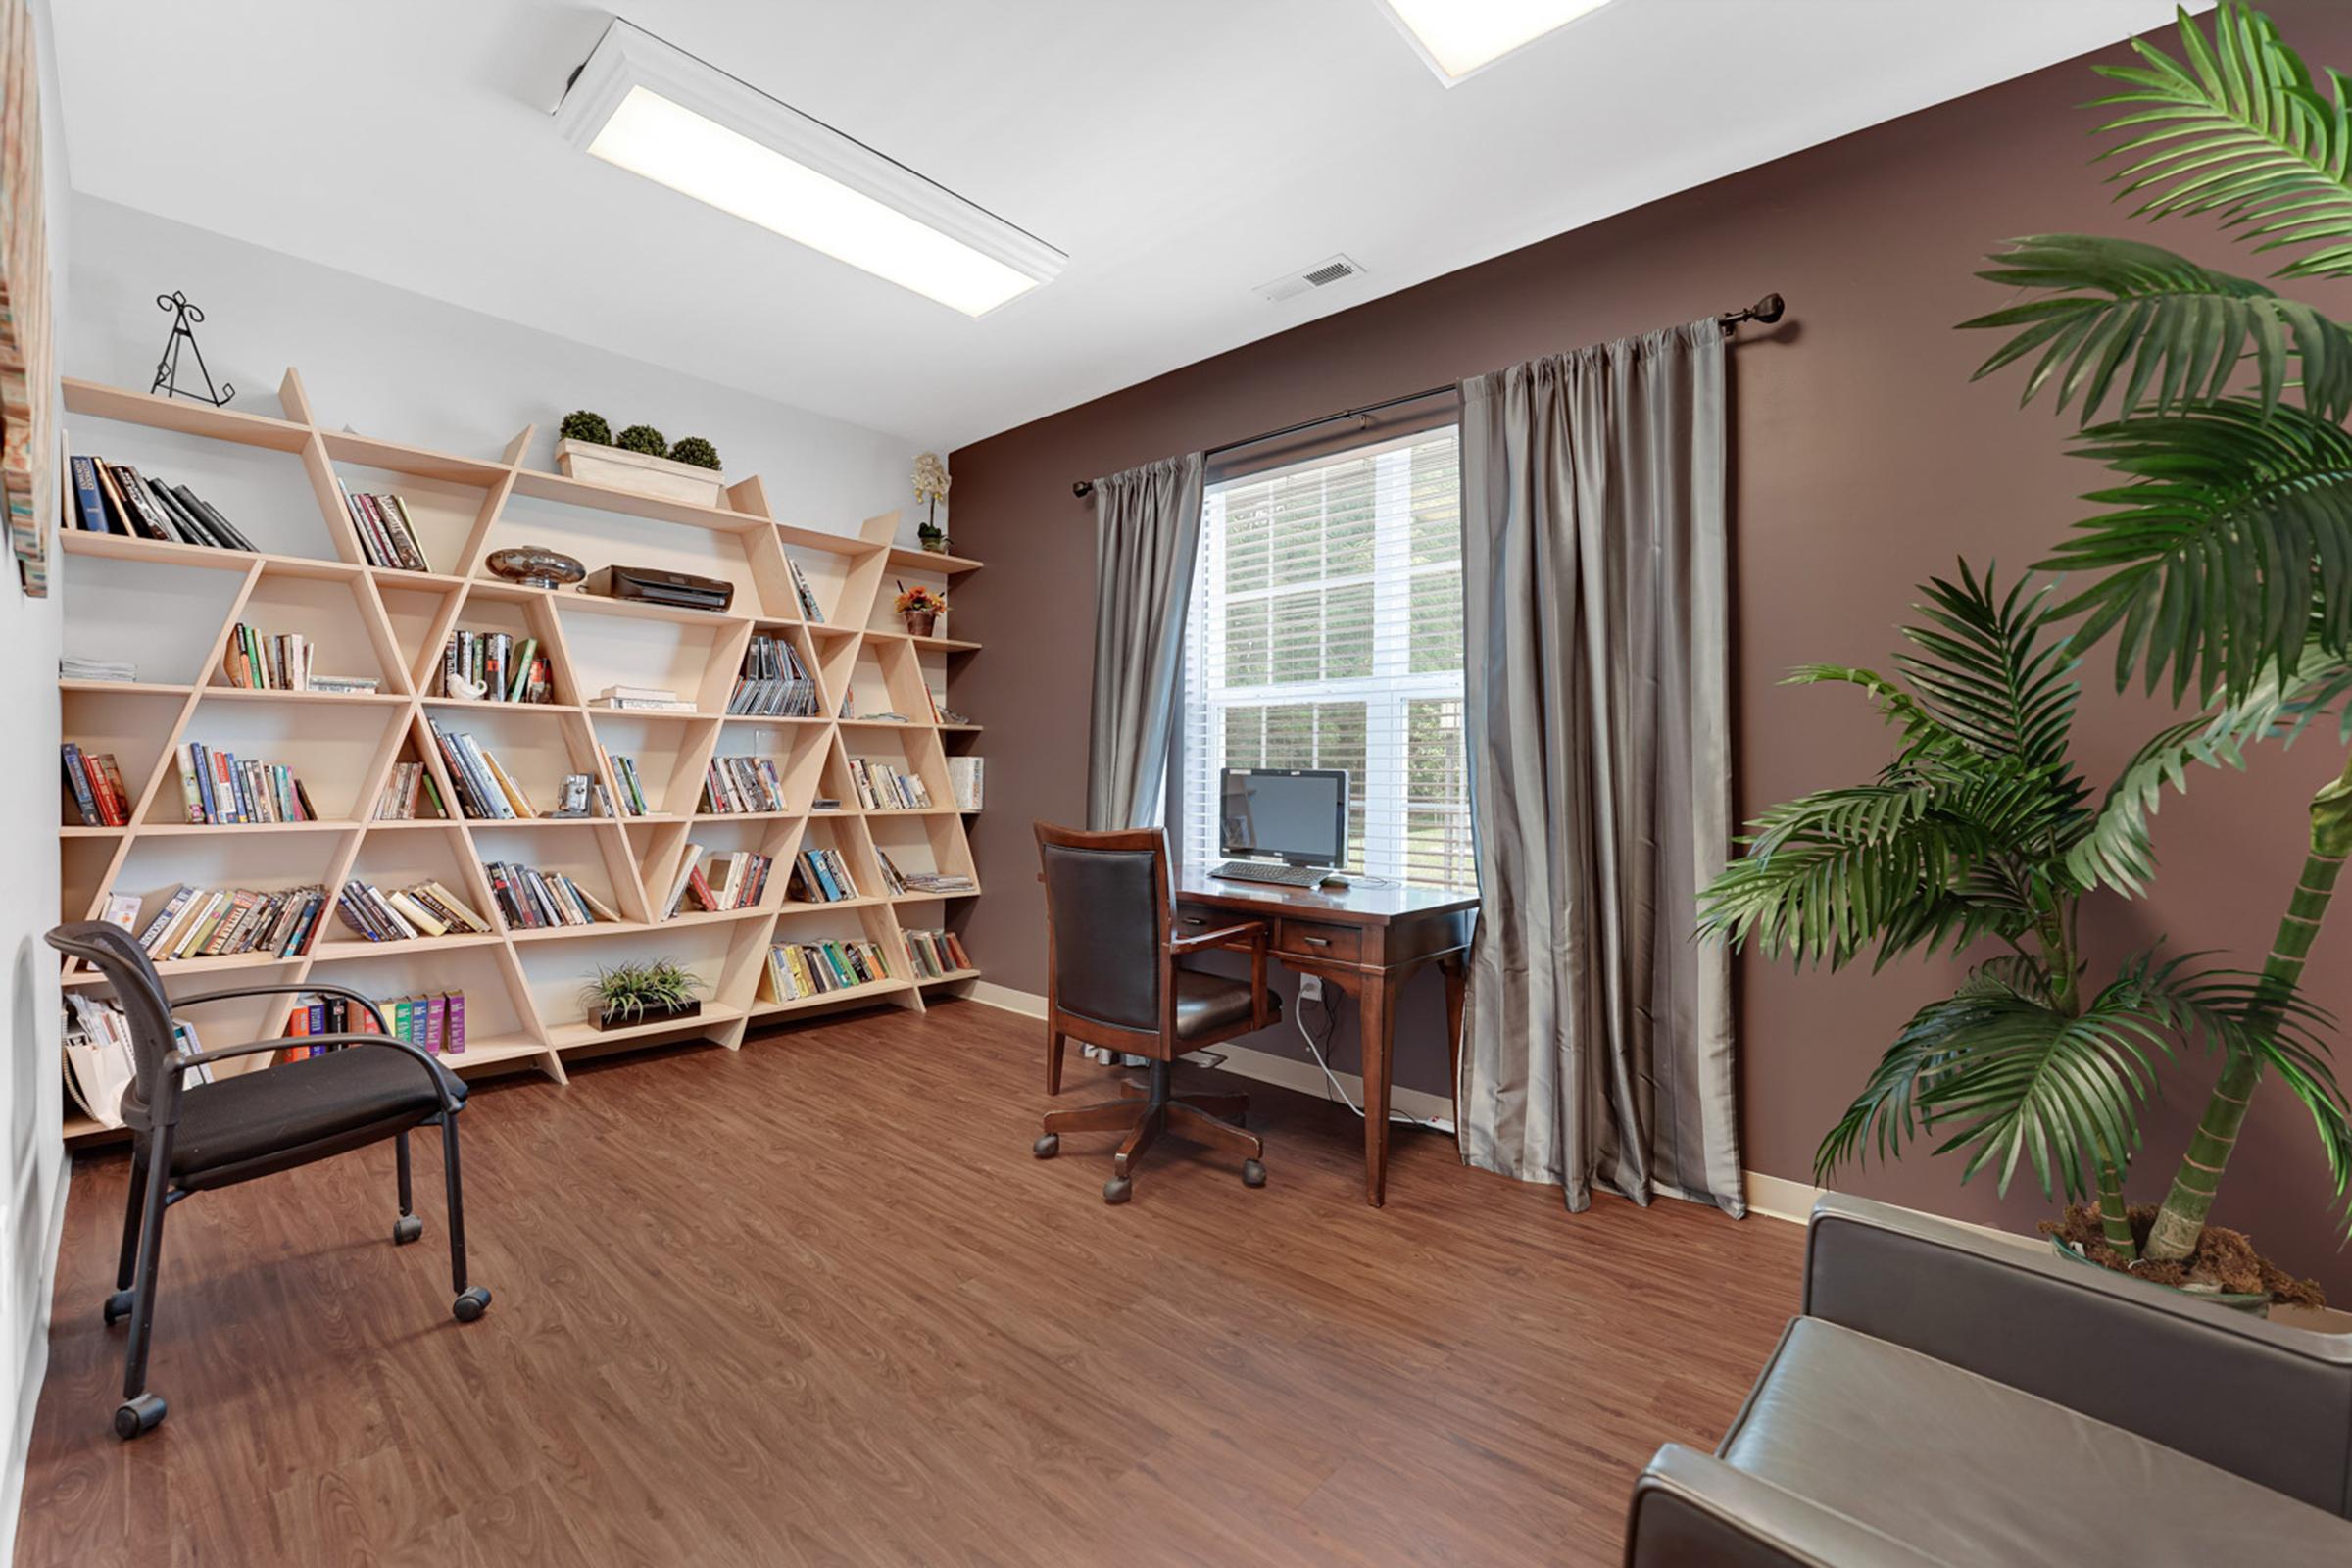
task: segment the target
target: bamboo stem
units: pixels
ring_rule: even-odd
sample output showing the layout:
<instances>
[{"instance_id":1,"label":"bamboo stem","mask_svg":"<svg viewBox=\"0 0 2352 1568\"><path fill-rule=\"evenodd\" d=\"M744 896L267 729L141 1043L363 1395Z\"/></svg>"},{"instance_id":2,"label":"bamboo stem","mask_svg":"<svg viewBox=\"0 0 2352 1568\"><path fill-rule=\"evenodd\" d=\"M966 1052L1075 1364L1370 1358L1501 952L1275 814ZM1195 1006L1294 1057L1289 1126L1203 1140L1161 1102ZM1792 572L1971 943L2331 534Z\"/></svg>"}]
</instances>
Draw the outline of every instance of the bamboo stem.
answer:
<instances>
[{"instance_id":1,"label":"bamboo stem","mask_svg":"<svg viewBox=\"0 0 2352 1568\"><path fill-rule=\"evenodd\" d=\"M2250 1029L2264 1030L2278 1023L2285 999L2299 981L2352 846L2352 758L2341 775L2318 793L2311 806L2310 851L2263 969L2264 994L2277 1000L2259 1002L2247 1020ZM2151 1231L2145 1256L2155 1261L2179 1261L2194 1252L2224 1174L2241 1133L2247 1107L2262 1075L2261 1059L2248 1051L2230 1055Z\"/></svg>"},{"instance_id":2,"label":"bamboo stem","mask_svg":"<svg viewBox=\"0 0 2352 1568\"><path fill-rule=\"evenodd\" d=\"M2102 1235L2107 1245L2127 1261L2138 1261L2139 1253L2131 1226L2123 1187L2122 1170L2110 1160L2101 1158L2097 1170L2099 1207Z\"/></svg>"}]
</instances>

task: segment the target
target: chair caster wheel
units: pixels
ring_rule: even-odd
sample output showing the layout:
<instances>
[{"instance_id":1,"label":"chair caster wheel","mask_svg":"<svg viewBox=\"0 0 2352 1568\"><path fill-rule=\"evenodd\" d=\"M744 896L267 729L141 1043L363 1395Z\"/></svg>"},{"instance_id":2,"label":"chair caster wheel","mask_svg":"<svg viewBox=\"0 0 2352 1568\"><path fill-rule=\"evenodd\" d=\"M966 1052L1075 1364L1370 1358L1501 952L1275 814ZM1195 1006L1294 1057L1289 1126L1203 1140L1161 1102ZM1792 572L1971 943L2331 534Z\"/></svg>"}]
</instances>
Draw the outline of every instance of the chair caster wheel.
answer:
<instances>
[{"instance_id":1,"label":"chair caster wheel","mask_svg":"<svg viewBox=\"0 0 2352 1568\"><path fill-rule=\"evenodd\" d=\"M1266 1184L1267 1176L1265 1168L1261 1161L1254 1159L1246 1160L1242 1168L1242 1175L1245 1185L1250 1188L1261 1188Z\"/></svg>"},{"instance_id":2,"label":"chair caster wheel","mask_svg":"<svg viewBox=\"0 0 2352 1568\"><path fill-rule=\"evenodd\" d=\"M396 1222L391 1238L395 1245L406 1245L421 1238L423 1228L420 1216L412 1214L400 1217Z\"/></svg>"},{"instance_id":3,"label":"chair caster wheel","mask_svg":"<svg viewBox=\"0 0 2352 1568\"><path fill-rule=\"evenodd\" d=\"M1103 1200L1108 1204L1119 1204L1128 1201L1132 1194L1132 1180L1128 1178L1114 1178L1105 1183L1102 1192Z\"/></svg>"},{"instance_id":4,"label":"chair caster wheel","mask_svg":"<svg viewBox=\"0 0 2352 1568\"><path fill-rule=\"evenodd\" d=\"M133 1309L134 1296L131 1290L122 1290L115 1293L108 1298L103 1307L104 1323L110 1327L129 1317Z\"/></svg>"},{"instance_id":5,"label":"chair caster wheel","mask_svg":"<svg viewBox=\"0 0 2352 1568\"><path fill-rule=\"evenodd\" d=\"M118 1406L114 1416L114 1429L118 1438L126 1441L136 1438L154 1429L166 1416L168 1408L165 1398L150 1393L143 1393Z\"/></svg>"},{"instance_id":6,"label":"chair caster wheel","mask_svg":"<svg viewBox=\"0 0 2352 1568\"><path fill-rule=\"evenodd\" d=\"M491 1294L485 1287L470 1287L455 1298L453 1312L458 1321L469 1323L479 1319L487 1309L492 1299Z\"/></svg>"},{"instance_id":7,"label":"chair caster wheel","mask_svg":"<svg viewBox=\"0 0 2352 1568\"><path fill-rule=\"evenodd\" d=\"M1033 1146L1033 1155L1041 1160L1054 1157L1058 1153L1059 1139L1057 1134L1048 1133L1036 1140Z\"/></svg>"}]
</instances>

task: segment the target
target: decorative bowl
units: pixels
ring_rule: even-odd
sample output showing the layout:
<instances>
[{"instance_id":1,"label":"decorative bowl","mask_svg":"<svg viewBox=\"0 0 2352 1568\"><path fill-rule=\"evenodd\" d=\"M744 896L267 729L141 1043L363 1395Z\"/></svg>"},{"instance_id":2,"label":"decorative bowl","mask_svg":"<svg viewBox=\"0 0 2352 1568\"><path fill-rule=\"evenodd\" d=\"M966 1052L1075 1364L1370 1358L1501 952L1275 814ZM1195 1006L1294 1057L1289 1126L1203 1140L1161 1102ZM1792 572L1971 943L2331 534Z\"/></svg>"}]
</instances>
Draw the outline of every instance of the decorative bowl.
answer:
<instances>
[{"instance_id":1,"label":"decorative bowl","mask_svg":"<svg viewBox=\"0 0 2352 1568\"><path fill-rule=\"evenodd\" d=\"M584 564L566 555L541 546L526 546L503 549L490 554L486 562L489 571L504 579L532 587L557 589L580 582L586 575Z\"/></svg>"}]
</instances>

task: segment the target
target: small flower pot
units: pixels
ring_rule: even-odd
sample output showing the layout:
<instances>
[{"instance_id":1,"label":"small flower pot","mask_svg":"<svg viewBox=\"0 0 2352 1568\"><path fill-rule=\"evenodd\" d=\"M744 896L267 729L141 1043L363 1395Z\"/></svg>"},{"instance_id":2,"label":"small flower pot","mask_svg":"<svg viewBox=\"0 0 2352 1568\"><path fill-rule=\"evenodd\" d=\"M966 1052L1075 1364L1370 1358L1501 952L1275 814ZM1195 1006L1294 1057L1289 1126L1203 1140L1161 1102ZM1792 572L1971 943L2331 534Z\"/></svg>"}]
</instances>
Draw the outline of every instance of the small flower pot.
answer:
<instances>
[{"instance_id":1,"label":"small flower pot","mask_svg":"<svg viewBox=\"0 0 2352 1568\"><path fill-rule=\"evenodd\" d=\"M907 611L903 616L906 631L913 637L929 637L933 635L938 612L930 611Z\"/></svg>"},{"instance_id":2,"label":"small flower pot","mask_svg":"<svg viewBox=\"0 0 2352 1568\"><path fill-rule=\"evenodd\" d=\"M931 530L918 535L919 548L926 553L944 554L948 552L949 539L943 531Z\"/></svg>"},{"instance_id":3,"label":"small flower pot","mask_svg":"<svg viewBox=\"0 0 2352 1568\"><path fill-rule=\"evenodd\" d=\"M606 1030L632 1028L644 1025L686 1020L698 1016L702 1009L701 1000L694 1000L668 1007L651 1007L632 1013L602 1012L592 1020L598 1029Z\"/></svg>"},{"instance_id":4,"label":"small flower pot","mask_svg":"<svg viewBox=\"0 0 2352 1568\"><path fill-rule=\"evenodd\" d=\"M2263 1294L2232 1293L2185 1288L2155 1281L2142 1281L2159 1288L2259 1316L2268 1317L2272 1306L2271 1297ZM2052 1249L2063 1258L2087 1268L2104 1268L2101 1264L2082 1254L2060 1237L2050 1237Z\"/></svg>"}]
</instances>

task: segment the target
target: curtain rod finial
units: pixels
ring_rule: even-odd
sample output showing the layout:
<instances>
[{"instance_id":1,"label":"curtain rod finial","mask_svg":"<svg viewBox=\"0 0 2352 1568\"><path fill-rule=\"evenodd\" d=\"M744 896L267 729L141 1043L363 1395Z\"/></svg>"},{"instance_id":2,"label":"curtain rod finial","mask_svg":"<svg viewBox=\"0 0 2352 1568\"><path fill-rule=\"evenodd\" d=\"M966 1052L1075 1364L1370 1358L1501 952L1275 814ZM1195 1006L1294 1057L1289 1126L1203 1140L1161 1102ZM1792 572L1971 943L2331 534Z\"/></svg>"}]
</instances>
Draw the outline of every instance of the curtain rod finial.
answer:
<instances>
[{"instance_id":1,"label":"curtain rod finial","mask_svg":"<svg viewBox=\"0 0 2352 1568\"><path fill-rule=\"evenodd\" d=\"M1072 483L1071 490L1074 497L1082 499L1090 495L1094 487L1090 481L1081 480Z\"/></svg>"}]
</instances>

